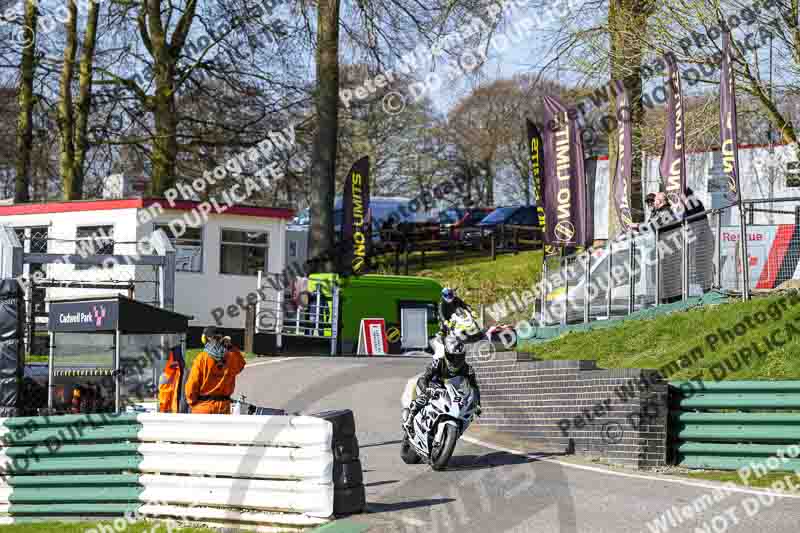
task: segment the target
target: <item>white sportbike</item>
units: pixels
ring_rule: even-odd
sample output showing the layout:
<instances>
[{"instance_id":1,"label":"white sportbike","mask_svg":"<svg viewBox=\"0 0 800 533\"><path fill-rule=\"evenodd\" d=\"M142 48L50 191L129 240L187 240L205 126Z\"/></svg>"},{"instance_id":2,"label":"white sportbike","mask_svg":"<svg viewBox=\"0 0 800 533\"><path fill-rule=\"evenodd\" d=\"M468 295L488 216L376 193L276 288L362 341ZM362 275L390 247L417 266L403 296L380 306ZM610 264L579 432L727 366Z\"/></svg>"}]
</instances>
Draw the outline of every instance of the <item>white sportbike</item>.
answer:
<instances>
[{"instance_id":1,"label":"white sportbike","mask_svg":"<svg viewBox=\"0 0 800 533\"><path fill-rule=\"evenodd\" d=\"M414 436L410 436L404 425L404 434L401 446L401 459L408 464L416 464L425 459L435 471L445 469L455 449L457 440L468 428L476 414L475 394L467 378L458 376L444 380L443 384L433 382L428 390L428 403L419 410L413 420ZM423 391L417 390L418 375L409 381L402 397L403 421L405 423L410 413L410 406L415 397Z\"/></svg>"}]
</instances>

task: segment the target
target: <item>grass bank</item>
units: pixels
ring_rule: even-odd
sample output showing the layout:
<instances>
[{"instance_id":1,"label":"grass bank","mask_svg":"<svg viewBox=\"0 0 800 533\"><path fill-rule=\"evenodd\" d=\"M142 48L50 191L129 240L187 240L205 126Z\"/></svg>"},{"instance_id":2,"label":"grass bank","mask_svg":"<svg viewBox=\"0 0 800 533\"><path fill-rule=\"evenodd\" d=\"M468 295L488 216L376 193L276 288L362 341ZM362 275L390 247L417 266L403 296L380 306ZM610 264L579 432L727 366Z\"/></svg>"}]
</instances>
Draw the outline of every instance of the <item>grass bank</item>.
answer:
<instances>
[{"instance_id":1,"label":"grass bank","mask_svg":"<svg viewBox=\"0 0 800 533\"><path fill-rule=\"evenodd\" d=\"M408 274L435 279L444 286L455 287L459 296L477 311L479 305L492 305L496 302L509 296L514 292L528 290L540 280L542 268L542 251L526 251L515 255L510 253L498 255L495 261L488 257L472 257L458 258L456 263L444 254L426 260L426 269L413 264ZM530 317L532 310L523 317L510 316L508 320Z\"/></svg>"},{"instance_id":2,"label":"grass bank","mask_svg":"<svg viewBox=\"0 0 800 533\"><path fill-rule=\"evenodd\" d=\"M704 379L714 379L710 368L717 366L717 376L724 372L722 379L779 380L800 379L800 304L782 309L778 300L789 297L776 295L747 302L740 301L702 307L645 320L631 320L622 322L616 327L567 334L552 341L540 344L521 343L519 349L530 352L540 359L594 359L602 368L641 368L658 369L699 346L704 357L692 366L670 376L671 380L688 379L702 371ZM737 351L756 343L765 351L763 337L780 329L780 338L786 341L784 345L771 350L763 356L753 356L748 364L726 366ZM753 327L748 327L743 335L736 336L728 342L720 341L712 348L707 340L708 335L722 336L719 330L731 330L748 316L752 317ZM759 325L755 319L756 316L767 319ZM798 334L792 335L792 327ZM781 310L779 318L776 309Z\"/></svg>"}]
</instances>

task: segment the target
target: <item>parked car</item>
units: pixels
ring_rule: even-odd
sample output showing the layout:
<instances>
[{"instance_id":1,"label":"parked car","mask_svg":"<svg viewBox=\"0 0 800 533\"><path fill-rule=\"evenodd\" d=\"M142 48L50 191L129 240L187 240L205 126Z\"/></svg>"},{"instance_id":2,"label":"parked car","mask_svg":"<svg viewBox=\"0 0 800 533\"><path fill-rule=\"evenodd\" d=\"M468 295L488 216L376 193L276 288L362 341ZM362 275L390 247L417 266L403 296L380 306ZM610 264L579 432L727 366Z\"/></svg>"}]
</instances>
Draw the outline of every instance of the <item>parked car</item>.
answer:
<instances>
[{"instance_id":1,"label":"parked car","mask_svg":"<svg viewBox=\"0 0 800 533\"><path fill-rule=\"evenodd\" d=\"M540 240L541 232L538 226L538 216L536 206L513 206L509 207L499 207L486 216L482 221L477 224L477 229L464 229L462 239L466 245L477 246L483 236L487 235L500 226L513 225L531 226L531 229L519 230L519 238L525 240ZM500 248L512 245L510 232L497 243Z\"/></svg>"},{"instance_id":2,"label":"parked car","mask_svg":"<svg viewBox=\"0 0 800 533\"><path fill-rule=\"evenodd\" d=\"M438 218L428 212L420 212L396 225L399 232L406 234L409 242L429 241L438 240L439 236L439 227Z\"/></svg>"},{"instance_id":3,"label":"parked car","mask_svg":"<svg viewBox=\"0 0 800 533\"><path fill-rule=\"evenodd\" d=\"M379 232L384 222L391 217L397 223L414 219L414 213L407 208L412 199L401 197L371 197L370 202L370 212L372 227L373 241L379 240ZM342 202L342 196L336 196L334 203L334 232L337 237L341 235L343 215ZM290 229L307 229L310 224L310 211L307 207L299 212L289 225Z\"/></svg>"},{"instance_id":4,"label":"parked car","mask_svg":"<svg viewBox=\"0 0 800 533\"><path fill-rule=\"evenodd\" d=\"M439 238L457 241L462 241L462 228L467 228L476 225L495 209L492 207L476 207L474 208L449 208L444 210L439 213Z\"/></svg>"}]
</instances>

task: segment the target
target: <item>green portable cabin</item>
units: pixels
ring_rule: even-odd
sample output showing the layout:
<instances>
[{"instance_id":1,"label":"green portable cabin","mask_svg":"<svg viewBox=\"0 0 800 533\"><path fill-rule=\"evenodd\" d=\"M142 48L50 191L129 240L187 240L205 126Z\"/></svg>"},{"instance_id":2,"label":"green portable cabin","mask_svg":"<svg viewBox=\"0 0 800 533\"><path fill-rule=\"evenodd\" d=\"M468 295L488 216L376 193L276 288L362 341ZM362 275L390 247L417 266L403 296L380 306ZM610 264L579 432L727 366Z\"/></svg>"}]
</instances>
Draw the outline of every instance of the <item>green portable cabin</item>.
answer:
<instances>
[{"instance_id":1,"label":"green portable cabin","mask_svg":"<svg viewBox=\"0 0 800 533\"><path fill-rule=\"evenodd\" d=\"M351 354L356 352L361 320L371 318L384 318L389 335L390 353L399 353L404 350L418 350L427 347L427 339L436 333L438 327L437 306L443 286L434 280L422 277L383 275L366 275L345 277L327 273L309 275L308 291L313 294L319 284L327 309L330 309L332 298L332 285L337 285L339 292L339 338L340 354ZM392 335L394 327L401 335ZM326 331L324 335L329 336L331 331Z\"/></svg>"}]
</instances>

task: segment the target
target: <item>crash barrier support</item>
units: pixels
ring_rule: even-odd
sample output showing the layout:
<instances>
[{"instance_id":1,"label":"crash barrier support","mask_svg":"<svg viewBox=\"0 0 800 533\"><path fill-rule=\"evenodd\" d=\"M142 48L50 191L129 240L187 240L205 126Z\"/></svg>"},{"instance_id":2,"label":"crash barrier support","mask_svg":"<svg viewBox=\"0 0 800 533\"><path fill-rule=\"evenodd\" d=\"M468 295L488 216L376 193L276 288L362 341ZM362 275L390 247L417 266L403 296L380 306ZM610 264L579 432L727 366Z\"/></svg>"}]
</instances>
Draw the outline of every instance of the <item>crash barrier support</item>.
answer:
<instances>
[{"instance_id":1,"label":"crash barrier support","mask_svg":"<svg viewBox=\"0 0 800 533\"><path fill-rule=\"evenodd\" d=\"M468 351L468 361L475 369L480 387L483 413L476 423L477 431L500 432L526 442L529 450L539 453L572 453L605 460L613 464L637 468L664 466L666 458L667 385L656 370L629 369L613 370L598 369L594 360L559 360L537 361L529 354L517 352L497 352L488 357L475 351Z\"/></svg>"},{"instance_id":2,"label":"crash barrier support","mask_svg":"<svg viewBox=\"0 0 800 533\"><path fill-rule=\"evenodd\" d=\"M325 523L338 512L349 513L363 511L363 491L357 442L354 438L354 422L350 410L310 416L277 416L157 414L121 415L92 414L10 418L0 420L0 523L91 518L96 520L125 518L170 519L210 525L305 527Z\"/></svg>"},{"instance_id":3,"label":"crash barrier support","mask_svg":"<svg viewBox=\"0 0 800 533\"><path fill-rule=\"evenodd\" d=\"M22 383L24 367L23 342L23 334L22 327L24 320L23 297L21 289L17 281L12 279L2 279L0 283L0 344L0 417L11 416L16 416L23 405L23 390Z\"/></svg>"},{"instance_id":4,"label":"crash barrier support","mask_svg":"<svg viewBox=\"0 0 800 533\"><path fill-rule=\"evenodd\" d=\"M705 382L670 382L670 462L688 468L733 470L777 456L787 457L780 465L780 470L800 470L800 458L787 452L788 448L796 446L800 441L800 381L733 381Z\"/></svg>"}]
</instances>

